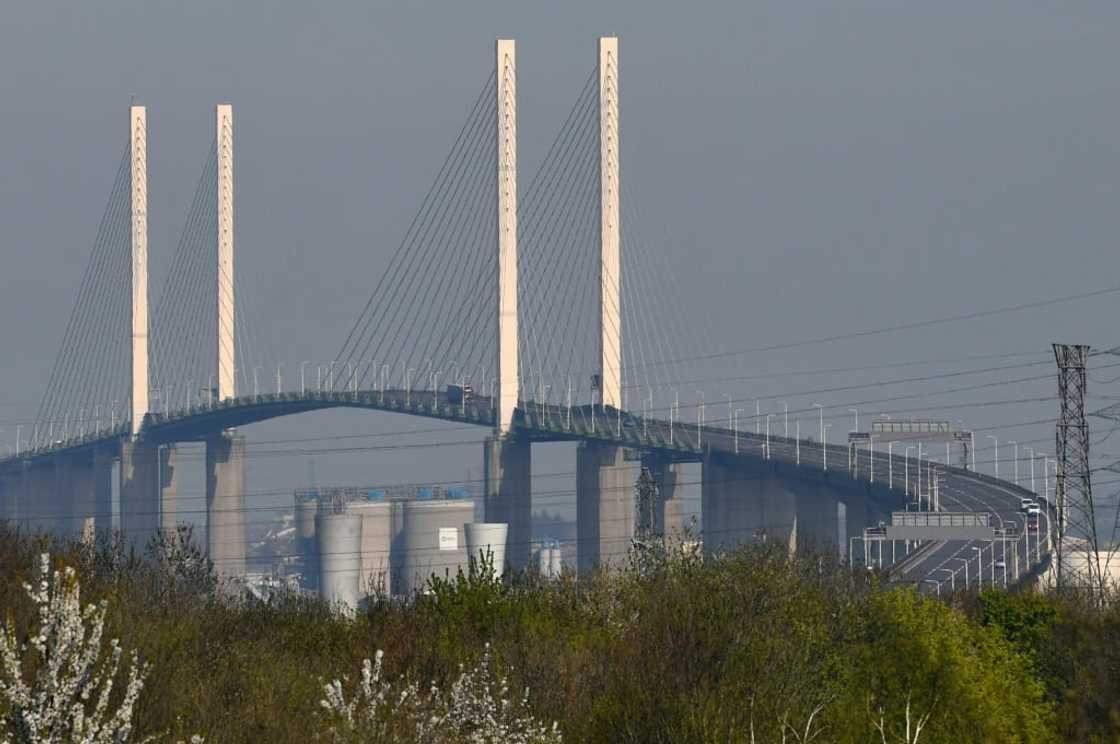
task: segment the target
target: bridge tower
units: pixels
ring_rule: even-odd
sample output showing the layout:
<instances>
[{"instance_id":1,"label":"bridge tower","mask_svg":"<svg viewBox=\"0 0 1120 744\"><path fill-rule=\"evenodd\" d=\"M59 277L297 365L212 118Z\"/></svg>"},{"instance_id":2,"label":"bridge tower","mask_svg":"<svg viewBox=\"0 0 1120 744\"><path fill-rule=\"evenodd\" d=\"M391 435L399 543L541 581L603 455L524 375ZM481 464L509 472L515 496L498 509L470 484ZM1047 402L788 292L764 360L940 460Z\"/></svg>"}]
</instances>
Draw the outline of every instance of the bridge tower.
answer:
<instances>
[{"instance_id":1,"label":"bridge tower","mask_svg":"<svg viewBox=\"0 0 1120 744\"><path fill-rule=\"evenodd\" d=\"M598 379L601 406L622 408L621 366L620 243L619 88L619 46L617 37L602 37L598 40L600 232L599 280L600 286L600 367ZM577 524L578 562L581 571L599 564L615 563L625 557L634 534L635 518L633 485L637 471L619 446L586 442L580 445L577 455Z\"/></svg>"},{"instance_id":2,"label":"bridge tower","mask_svg":"<svg viewBox=\"0 0 1120 744\"><path fill-rule=\"evenodd\" d=\"M498 39L496 43L496 86L495 109L498 268L497 293L497 414L494 433L484 444L484 510L486 522L508 523L506 562L516 570L528 564L531 533L531 496L530 492L531 446L528 441L511 436L514 416L519 400L517 200L517 151L516 52L514 40Z\"/></svg>"},{"instance_id":3,"label":"bridge tower","mask_svg":"<svg viewBox=\"0 0 1120 744\"><path fill-rule=\"evenodd\" d=\"M147 182L147 138L146 107L134 105L130 108L131 256L131 337L130 436L120 443L120 502L121 528L136 545L143 547L158 528L161 514L174 512L174 488L165 489L162 474L170 474L170 463L162 462L164 456L159 449L143 442L140 437L145 417L150 410L149 332ZM85 480L93 487L105 480L103 473ZM88 499L88 495L83 493L78 498Z\"/></svg>"},{"instance_id":4,"label":"bridge tower","mask_svg":"<svg viewBox=\"0 0 1120 744\"><path fill-rule=\"evenodd\" d=\"M231 104L216 105L217 208L217 261L216 390L210 392L220 401L235 398L237 394L236 376L234 248L233 114ZM244 461L245 437L231 429L206 439L205 448L207 508L206 512L208 553L218 572L230 576L243 573L245 566L245 528Z\"/></svg>"},{"instance_id":5,"label":"bridge tower","mask_svg":"<svg viewBox=\"0 0 1120 744\"><path fill-rule=\"evenodd\" d=\"M600 281L601 404L622 408L621 376L622 359L621 340L620 255L619 100L618 37L604 37L599 39L598 74L599 85L600 193L600 236L601 240Z\"/></svg>"},{"instance_id":6,"label":"bridge tower","mask_svg":"<svg viewBox=\"0 0 1120 744\"><path fill-rule=\"evenodd\" d=\"M148 322L147 189L146 107L133 105L130 109L131 231L131 434L134 439L143 427L143 418L149 411L149 365L148 346L149 326Z\"/></svg>"}]
</instances>

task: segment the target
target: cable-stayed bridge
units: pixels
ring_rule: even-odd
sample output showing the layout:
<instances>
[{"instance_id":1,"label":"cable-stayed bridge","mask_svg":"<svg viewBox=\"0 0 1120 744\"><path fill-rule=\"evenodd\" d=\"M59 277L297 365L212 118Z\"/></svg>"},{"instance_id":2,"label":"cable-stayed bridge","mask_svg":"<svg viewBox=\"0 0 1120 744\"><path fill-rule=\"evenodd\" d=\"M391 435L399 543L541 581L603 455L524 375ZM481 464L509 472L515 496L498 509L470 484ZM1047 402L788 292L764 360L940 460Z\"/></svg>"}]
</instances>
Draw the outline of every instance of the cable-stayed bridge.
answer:
<instances>
[{"instance_id":1,"label":"cable-stayed bridge","mask_svg":"<svg viewBox=\"0 0 1120 744\"><path fill-rule=\"evenodd\" d=\"M908 527L923 547L908 558L896 557L900 572L933 588L982 573L1001 556L1004 580L1018 580L1047 557L1046 529L1032 534L1010 528L1031 491L960 467L924 462L892 448L828 444L823 419L818 440L745 430L730 399L726 414L709 418L703 403L684 421L678 402L655 406L655 393L672 387L682 357L654 326L649 306L668 293L640 251L621 176L618 41L602 38L595 64L536 174L522 193L518 188L516 59L513 41L497 41L495 63L408 230L332 362L308 380L303 366L261 387L236 278L232 106L216 107L215 135L165 284L149 318L146 110L130 107L128 141L36 422L12 456L0 462L0 517L73 534L85 527L108 528L113 523L112 472L119 467L119 522L126 535L140 541L176 523L177 443L205 442L207 543L216 565L230 575L243 571L245 556L244 436L236 430L251 423L328 408L360 408L476 425L493 431L484 446L486 521L509 524L508 562L526 566L530 541L532 444L553 441L577 441L578 558L581 569L621 559L639 529L631 462L638 457L659 483L656 522L665 532L682 525L680 465L702 464L701 538L707 551L759 539L852 547L858 539L869 558L885 544L864 534L916 500L928 514L985 515L990 521L986 539L950 529Z\"/></svg>"}]
</instances>

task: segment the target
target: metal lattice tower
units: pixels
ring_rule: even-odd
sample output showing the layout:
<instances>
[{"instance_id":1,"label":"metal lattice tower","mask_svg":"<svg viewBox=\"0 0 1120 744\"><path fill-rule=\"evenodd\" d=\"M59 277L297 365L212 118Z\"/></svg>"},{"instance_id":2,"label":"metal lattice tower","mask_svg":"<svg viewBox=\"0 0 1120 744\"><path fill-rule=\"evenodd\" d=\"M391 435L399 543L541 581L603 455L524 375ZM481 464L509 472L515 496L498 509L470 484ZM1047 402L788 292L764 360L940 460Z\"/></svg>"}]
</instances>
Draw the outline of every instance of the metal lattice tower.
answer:
<instances>
[{"instance_id":1,"label":"metal lattice tower","mask_svg":"<svg viewBox=\"0 0 1120 744\"><path fill-rule=\"evenodd\" d=\"M1057 473L1056 488L1056 553L1058 586L1062 587L1070 581L1069 573L1074 555L1083 554L1084 562L1077 560L1078 572L1084 571L1084 575L1076 577L1078 582L1103 591L1103 579L1098 554L1098 543L1089 464L1089 431L1085 414L1085 398L1087 383L1086 365L1090 347L1086 345L1053 344L1058 373L1060 412L1056 428Z\"/></svg>"}]
</instances>

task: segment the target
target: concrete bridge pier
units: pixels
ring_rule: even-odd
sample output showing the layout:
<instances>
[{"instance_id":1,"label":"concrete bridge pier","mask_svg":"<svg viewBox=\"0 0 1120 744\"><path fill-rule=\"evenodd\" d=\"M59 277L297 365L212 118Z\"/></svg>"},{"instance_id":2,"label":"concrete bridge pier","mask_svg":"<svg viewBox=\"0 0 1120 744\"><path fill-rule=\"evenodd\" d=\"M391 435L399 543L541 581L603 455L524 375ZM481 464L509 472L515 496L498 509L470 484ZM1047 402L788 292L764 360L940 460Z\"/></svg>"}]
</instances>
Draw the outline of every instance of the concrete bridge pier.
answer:
<instances>
[{"instance_id":1,"label":"concrete bridge pier","mask_svg":"<svg viewBox=\"0 0 1120 744\"><path fill-rule=\"evenodd\" d=\"M864 528L870 525L871 516L868 494L864 491L855 491L842 495L841 500L844 531L844 542L840 546L840 554L850 560L850 551L853 545L852 538L862 538ZM856 552L861 554L862 544L859 539L854 542Z\"/></svg>"},{"instance_id":2,"label":"concrete bridge pier","mask_svg":"<svg viewBox=\"0 0 1120 744\"><path fill-rule=\"evenodd\" d=\"M54 521L53 496L55 488L55 472L53 463L37 466L26 465L21 480L21 525L27 530L35 532L50 531L55 527Z\"/></svg>"},{"instance_id":3,"label":"concrete bridge pier","mask_svg":"<svg viewBox=\"0 0 1120 744\"><path fill-rule=\"evenodd\" d=\"M58 535L68 538L82 538L94 532L95 488L95 475L94 452L83 452L72 455L58 455L55 460L55 515Z\"/></svg>"},{"instance_id":4,"label":"concrete bridge pier","mask_svg":"<svg viewBox=\"0 0 1120 744\"><path fill-rule=\"evenodd\" d=\"M12 527L19 526L20 510L21 476L17 473L9 472L0 475L0 515L0 520L9 522Z\"/></svg>"},{"instance_id":5,"label":"concrete bridge pier","mask_svg":"<svg viewBox=\"0 0 1120 744\"><path fill-rule=\"evenodd\" d=\"M231 432L224 432L206 440L206 517L208 554L217 572L228 577L245 573L246 544L245 521L244 464L245 436Z\"/></svg>"},{"instance_id":6,"label":"concrete bridge pier","mask_svg":"<svg viewBox=\"0 0 1120 744\"><path fill-rule=\"evenodd\" d=\"M797 496L788 481L773 471L767 471L760 480L760 519L757 529L757 541L774 542L785 545L791 555L796 551L799 537L799 524L797 512Z\"/></svg>"},{"instance_id":7,"label":"concrete bridge pier","mask_svg":"<svg viewBox=\"0 0 1120 744\"><path fill-rule=\"evenodd\" d=\"M524 569L529 563L531 534L531 445L529 441L495 435L484 442L484 522L508 523L506 554L507 565L516 570Z\"/></svg>"},{"instance_id":8,"label":"concrete bridge pier","mask_svg":"<svg viewBox=\"0 0 1120 744\"><path fill-rule=\"evenodd\" d=\"M702 464L702 528L705 550L709 554L734 549L740 545L778 542L787 546L791 552L796 549L798 534L797 495L785 480L769 468L761 465L722 461L708 456Z\"/></svg>"},{"instance_id":9,"label":"concrete bridge pier","mask_svg":"<svg viewBox=\"0 0 1120 744\"><path fill-rule=\"evenodd\" d=\"M654 528L657 533L664 536L668 541L679 541L683 539L689 526L685 514L680 465L647 453L642 460L642 466L649 470L658 487L658 498L654 513Z\"/></svg>"},{"instance_id":10,"label":"concrete bridge pier","mask_svg":"<svg viewBox=\"0 0 1120 744\"><path fill-rule=\"evenodd\" d=\"M108 449L100 448L95 450L92 456L92 515L94 519L94 528L96 532L108 531L113 528L112 482L113 468L117 458L114 452Z\"/></svg>"},{"instance_id":11,"label":"concrete bridge pier","mask_svg":"<svg viewBox=\"0 0 1120 744\"><path fill-rule=\"evenodd\" d=\"M136 548L143 549L160 529L174 524L177 489L175 450L171 447L161 447L137 441L126 441L121 443L120 468L120 525L125 536ZM101 492L98 507L103 509L104 493ZM104 478L104 462L99 462L102 469L100 478Z\"/></svg>"},{"instance_id":12,"label":"concrete bridge pier","mask_svg":"<svg viewBox=\"0 0 1120 744\"><path fill-rule=\"evenodd\" d=\"M635 466L625 459L625 448L614 445L584 442L577 448L577 558L579 571L587 571L599 566L619 565L626 557L635 533Z\"/></svg>"},{"instance_id":13,"label":"concrete bridge pier","mask_svg":"<svg viewBox=\"0 0 1120 744\"><path fill-rule=\"evenodd\" d=\"M701 530L705 554L712 555L726 549L732 549L745 539L746 535L743 526L747 518L748 510L747 504L748 498L744 488L745 482L730 465L709 456L703 460L701 467Z\"/></svg>"},{"instance_id":14,"label":"concrete bridge pier","mask_svg":"<svg viewBox=\"0 0 1120 744\"><path fill-rule=\"evenodd\" d=\"M801 485L796 491L797 549L812 549L818 551L837 551L839 539L839 504L834 493L823 484L807 483Z\"/></svg>"}]
</instances>

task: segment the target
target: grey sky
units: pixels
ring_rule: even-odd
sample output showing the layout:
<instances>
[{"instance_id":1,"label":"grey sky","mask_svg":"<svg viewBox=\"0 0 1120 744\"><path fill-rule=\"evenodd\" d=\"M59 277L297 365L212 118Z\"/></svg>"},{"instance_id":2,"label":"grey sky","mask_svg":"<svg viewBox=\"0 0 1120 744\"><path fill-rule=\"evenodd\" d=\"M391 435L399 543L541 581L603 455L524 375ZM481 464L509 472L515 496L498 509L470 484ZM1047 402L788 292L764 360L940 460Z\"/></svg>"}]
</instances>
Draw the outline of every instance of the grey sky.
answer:
<instances>
[{"instance_id":1,"label":"grey sky","mask_svg":"<svg viewBox=\"0 0 1120 744\"><path fill-rule=\"evenodd\" d=\"M1117 283L1115 236L1120 232L1120 81L1120 6L1114 3L939 2L557 3L240 3L196 2L7 3L0 28L0 241L5 267L0 274L0 441L14 441L14 425L32 418L64 327L123 146L129 95L149 106L153 288L170 257L212 136L213 104L232 101L237 123L238 259L249 274L248 298L278 358L331 359L400 238L492 64L494 37L518 39L521 177L527 181L594 63L597 35L621 36L623 173L643 216L642 231L666 263L685 316L710 351L758 346L1071 294ZM746 356L712 367L712 375L748 374L1047 349L1052 339L1115 345L1116 294L1099 299L860 341ZM367 482L458 476L480 456L470 447L450 451L430 468L430 452L319 458L323 480ZM334 412L250 428L250 440L358 433L431 424ZM877 373L707 385L709 400L781 394L921 373L905 367ZM253 460L249 489L283 491L303 479L305 456ZM946 410L972 427L1003 426L1052 414L1050 404ZM917 385L791 397L791 406L864 400L936 388ZM914 406L1024 397L1052 391L1049 383L915 401ZM1021 440L1053 436L1043 425L1001 433ZM571 459L553 455L539 469L574 470Z\"/></svg>"}]
</instances>

